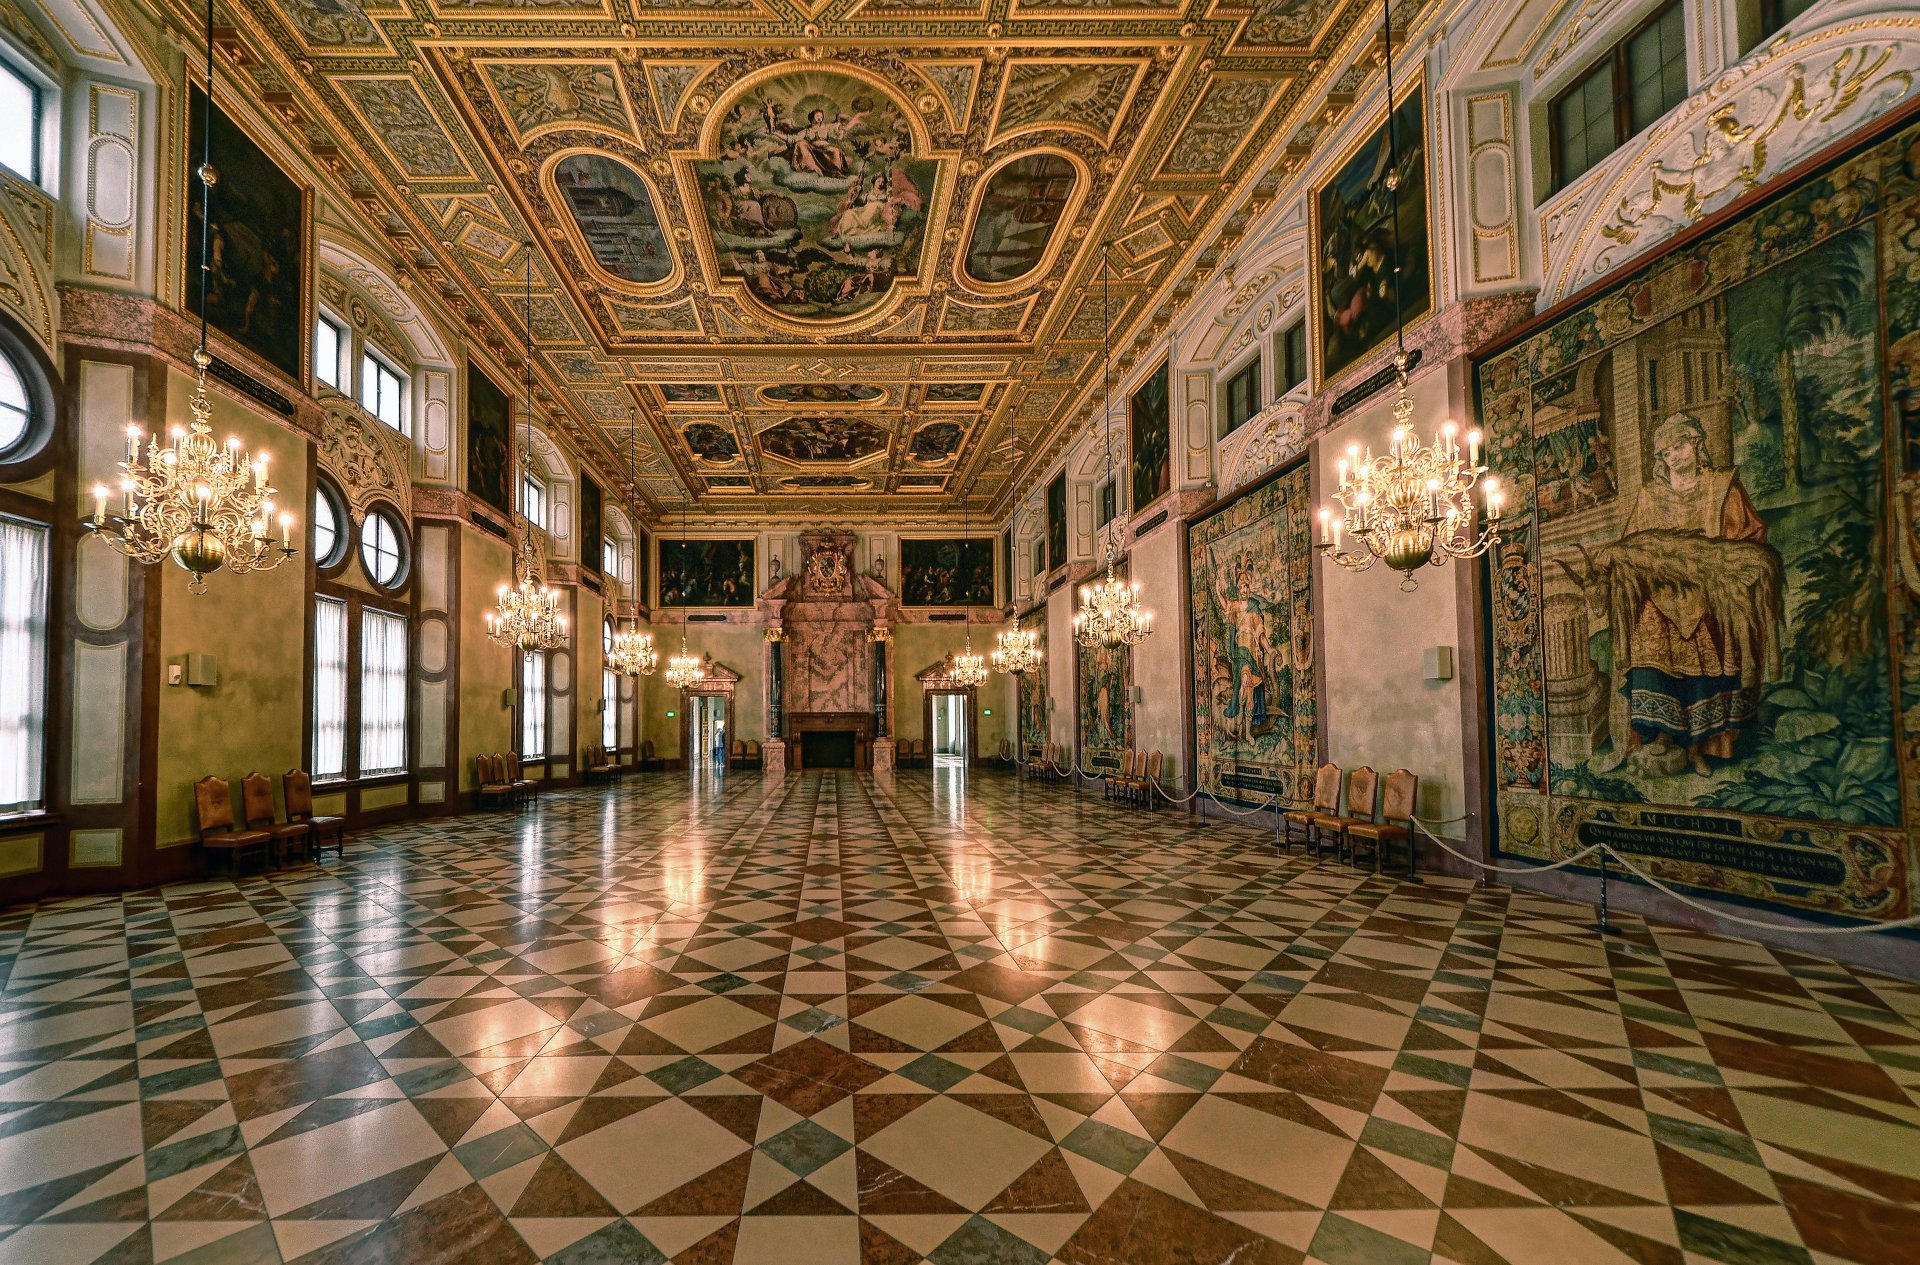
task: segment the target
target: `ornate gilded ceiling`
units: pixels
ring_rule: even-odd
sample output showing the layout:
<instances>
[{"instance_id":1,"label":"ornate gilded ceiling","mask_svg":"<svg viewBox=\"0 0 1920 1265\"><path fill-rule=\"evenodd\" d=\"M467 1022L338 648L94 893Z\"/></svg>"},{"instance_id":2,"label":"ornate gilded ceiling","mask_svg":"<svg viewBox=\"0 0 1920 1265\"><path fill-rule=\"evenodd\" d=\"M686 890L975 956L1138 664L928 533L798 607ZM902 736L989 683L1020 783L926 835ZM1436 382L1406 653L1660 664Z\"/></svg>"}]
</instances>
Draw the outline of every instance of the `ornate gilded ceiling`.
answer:
<instances>
[{"instance_id":1,"label":"ornate gilded ceiling","mask_svg":"<svg viewBox=\"0 0 1920 1265\"><path fill-rule=\"evenodd\" d=\"M623 466L630 424L639 426L642 492L658 508L678 505L687 488L712 513L838 517L951 511L957 492L985 503L1003 491L1009 427L1019 425L1021 456L1040 458L1100 369L1099 242L1112 246L1117 350L1167 314L1273 192L1276 142L1337 79L1373 9L1355 0L823 0L233 0L239 66L284 124L297 129L350 196L504 359L520 339L522 240L536 240L533 330L545 390L603 472Z\"/></svg>"}]
</instances>

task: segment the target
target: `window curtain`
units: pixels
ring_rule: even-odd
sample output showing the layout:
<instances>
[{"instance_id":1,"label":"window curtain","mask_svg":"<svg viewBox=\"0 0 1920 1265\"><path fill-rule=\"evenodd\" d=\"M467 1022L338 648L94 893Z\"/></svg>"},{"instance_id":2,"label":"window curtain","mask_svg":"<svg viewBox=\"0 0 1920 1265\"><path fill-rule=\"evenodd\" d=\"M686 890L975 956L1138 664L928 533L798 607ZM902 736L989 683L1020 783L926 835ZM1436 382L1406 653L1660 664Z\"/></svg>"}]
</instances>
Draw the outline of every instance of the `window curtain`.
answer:
<instances>
[{"instance_id":1,"label":"window curtain","mask_svg":"<svg viewBox=\"0 0 1920 1265\"><path fill-rule=\"evenodd\" d=\"M344 777L347 711L348 635L346 602L316 597L314 627L313 774L315 781Z\"/></svg>"},{"instance_id":2,"label":"window curtain","mask_svg":"<svg viewBox=\"0 0 1920 1265\"><path fill-rule=\"evenodd\" d=\"M602 745L612 752L618 748L618 708L619 704L618 677L613 671L603 669Z\"/></svg>"},{"instance_id":3,"label":"window curtain","mask_svg":"<svg viewBox=\"0 0 1920 1265\"><path fill-rule=\"evenodd\" d=\"M545 755L547 677L545 655L538 653L524 653L522 657L522 691L521 756L524 761Z\"/></svg>"},{"instance_id":4,"label":"window curtain","mask_svg":"<svg viewBox=\"0 0 1920 1265\"><path fill-rule=\"evenodd\" d=\"M404 617L370 609L362 612L361 674L360 775L364 777L401 772L407 767L406 749L408 702L407 659L407 621Z\"/></svg>"},{"instance_id":5,"label":"window curtain","mask_svg":"<svg viewBox=\"0 0 1920 1265\"><path fill-rule=\"evenodd\" d=\"M44 795L48 581L47 530L40 526L0 517L0 814L41 807Z\"/></svg>"}]
</instances>

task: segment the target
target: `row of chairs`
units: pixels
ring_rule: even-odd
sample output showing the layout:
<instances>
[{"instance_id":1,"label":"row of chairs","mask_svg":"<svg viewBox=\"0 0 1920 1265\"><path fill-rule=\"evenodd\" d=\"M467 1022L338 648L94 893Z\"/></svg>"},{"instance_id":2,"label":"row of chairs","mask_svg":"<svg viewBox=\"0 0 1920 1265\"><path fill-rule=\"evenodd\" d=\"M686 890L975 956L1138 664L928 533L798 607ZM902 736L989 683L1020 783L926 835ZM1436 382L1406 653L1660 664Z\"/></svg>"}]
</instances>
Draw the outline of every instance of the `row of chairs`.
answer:
<instances>
[{"instance_id":1,"label":"row of chairs","mask_svg":"<svg viewBox=\"0 0 1920 1265\"><path fill-rule=\"evenodd\" d=\"M1108 799L1157 809L1160 798L1158 786L1164 763L1163 753L1158 750L1147 752L1129 748L1123 751L1119 771L1108 776L1103 783L1103 792Z\"/></svg>"},{"instance_id":2,"label":"row of chairs","mask_svg":"<svg viewBox=\"0 0 1920 1265\"><path fill-rule=\"evenodd\" d=\"M337 856L344 856L345 819L338 816L314 815L310 775L302 770L289 770L281 775L285 820L276 820L271 781L255 770L241 778L241 815L236 817L232 788L226 779L213 774L196 781L194 797L202 868L214 853L226 854L231 871L237 876L245 855L257 851L262 858L263 868L284 866L291 859L316 859L323 854L326 840L331 837Z\"/></svg>"},{"instance_id":3,"label":"row of chairs","mask_svg":"<svg viewBox=\"0 0 1920 1265\"><path fill-rule=\"evenodd\" d=\"M616 755L603 746L591 745L584 748L580 768L583 780L588 783L603 783L615 781L628 771L628 766L618 765Z\"/></svg>"},{"instance_id":4,"label":"row of chairs","mask_svg":"<svg viewBox=\"0 0 1920 1265\"><path fill-rule=\"evenodd\" d=\"M1026 747L1024 773L1026 779L1050 782L1065 781L1070 775L1070 754L1059 744L1050 742L1039 745L1028 743Z\"/></svg>"},{"instance_id":5,"label":"row of chairs","mask_svg":"<svg viewBox=\"0 0 1920 1265\"><path fill-rule=\"evenodd\" d=\"M1312 808L1283 813L1283 846L1288 852L1295 843L1303 843L1314 858L1330 848L1342 862L1356 862L1362 849L1370 851L1376 872L1382 868L1387 845L1397 844L1405 847L1408 873L1413 871L1413 819L1417 808L1418 778L1403 767L1386 776L1384 798L1380 793L1381 779L1371 766L1356 767L1344 777L1346 811L1342 812L1342 769L1329 762L1316 771Z\"/></svg>"},{"instance_id":6,"label":"row of chairs","mask_svg":"<svg viewBox=\"0 0 1920 1265\"><path fill-rule=\"evenodd\" d=\"M524 776L520 758L517 753L497 753L474 756L478 805L483 808L499 808L537 802L539 791L538 783Z\"/></svg>"},{"instance_id":7,"label":"row of chairs","mask_svg":"<svg viewBox=\"0 0 1920 1265\"><path fill-rule=\"evenodd\" d=\"M756 740L743 740L735 738L729 743L727 766L731 769L763 769L764 761L760 742Z\"/></svg>"}]
</instances>

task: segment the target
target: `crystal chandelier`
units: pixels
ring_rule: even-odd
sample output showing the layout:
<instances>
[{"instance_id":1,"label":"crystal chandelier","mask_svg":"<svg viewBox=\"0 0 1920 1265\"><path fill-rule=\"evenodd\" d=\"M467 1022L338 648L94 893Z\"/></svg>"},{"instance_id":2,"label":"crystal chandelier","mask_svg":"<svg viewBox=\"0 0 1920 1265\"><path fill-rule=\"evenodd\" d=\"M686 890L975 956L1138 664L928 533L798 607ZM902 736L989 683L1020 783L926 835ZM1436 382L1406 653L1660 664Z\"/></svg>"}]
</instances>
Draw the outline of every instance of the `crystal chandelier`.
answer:
<instances>
[{"instance_id":1,"label":"crystal chandelier","mask_svg":"<svg viewBox=\"0 0 1920 1265\"><path fill-rule=\"evenodd\" d=\"M143 437L137 424L128 424L126 457L120 464L121 512L108 514L109 489L101 483L93 486L94 514L85 526L116 551L150 565L170 558L190 575L190 592L206 592L206 577L224 567L235 574L272 569L300 552L291 545L292 514L275 512L275 490L267 481L268 455L243 452L238 437L229 437L224 447L213 439L207 377L212 358L208 350L208 303L211 196L218 177L211 161L213 90L213 15L209 3L206 31L207 92L203 130L203 159L197 173L202 185L200 341L192 357L198 373L189 405L192 421L188 427L172 426L167 444L150 432ZM279 541L271 540L271 529L277 520Z\"/></svg>"},{"instance_id":2,"label":"crystal chandelier","mask_svg":"<svg viewBox=\"0 0 1920 1265\"><path fill-rule=\"evenodd\" d=\"M1074 617L1074 637L1083 647L1112 647L1137 645L1151 634L1151 615L1140 604L1137 582L1122 582L1117 576L1118 534L1113 523L1106 525L1105 577L1097 583L1080 587L1081 610ZM1111 374L1111 323L1107 325L1103 372L1107 434L1106 463L1109 482L1113 477ZM1110 259L1103 247L1102 266L1103 323L1107 322Z\"/></svg>"},{"instance_id":3,"label":"crystal chandelier","mask_svg":"<svg viewBox=\"0 0 1920 1265\"><path fill-rule=\"evenodd\" d=\"M499 586L495 610L485 613L486 634L496 641L530 653L563 648L568 642L566 617L558 612L558 592L543 584L536 570L531 523L521 512L522 539L516 564L517 584ZM532 267L532 242L528 242L525 278L525 305L526 335L523 360L525 400L521 469L525 469L531 462L532 374L531 293Z\"/></svg>"},{"instance_id":4,"label":"crystal chandelier","mask_svg":"<svg viewBox=\"0 0 1920 1265\"><path fill-rule=\"evenodd\" d=\"M1043 657L1038 645L1037 632L1016 629L999 633L996 649L990 654L993 670L1004 674L1023 675L1038 669Z\"/></svg>"},{"instance_id":5,"label":"crystal chandelier","mask_svg":"<svg viewBox=\"0 0 1920 1265\"><path fill-rule=\"evenodd\" d=\"M627 677L651 676L659 665L651 634L640 632L636 613L624 629L615 634L607 654L607 663L611 669ZM629 432L629 513L635 525L639 523L637 480L637 420L630 417ZM616 604L618 600L618 583L617 578L614 585Z\"/></svg>"},{"instance_id":6,"label":"crystal chandelier","mask_svg":"<svg viewBox=\"0 0 1920 1265\"><path fill-rule=\"evenodd\" d=\"M1354 443L1337 463L1339 518L1328 508L1320 508L1321 552L1348 570L1363 571L1379 561L1402 573L1401 590L1418 587L1413 574L1425 565L1442 565L1449 557L1467 559L1482 555L1498 542L1503 493L1481 460L1481 432L1469 430L1464 454L1454 422L1443 420L1431 445L1423 446L1415 436L1412 418L1416 407L1408 386L1413 359L1406 350L1399 284L1399 178L1390 9L1383 0L1386 61L1388 167L1383 181L1389 193L1396 350L1394 366L1398 392L1392 406L1394 424L1388 454L1378 457ZM1473 492L1477 483L1484 497L1487 524L1476 528ZM1358 547L1342 549L1342 533L1350 533Z\"/></svg>"},{"instance_id":7,"label":"crystal chandelier","mask_svg":"<svg viewBox=\"0 0 1920 1265\"><path fill-rule=\"evenodd\" d=\"M965 651L949 653L945 667L946 676L956 684L964 688L975 688L986 681L988 673L983 656L971 651L970 639Z\"/></svg>"},{"instance_id":8,"label":"crystal chandelier","mask_svg":"<svg viewBox=\"0 0 1920 1265\"><path fill-rule=\"evenodd\" d=\"M682 645L678 653L670 656L665 675L666 683L677 689L686 689L698 684L705 676L703 661L688 649L685 616L685 608L683 604ZM692 492L689 482L682 508L682 542L687 539L687 518ZM685 593L684 584L681 591Z\"/></svg>"}]
</instances>

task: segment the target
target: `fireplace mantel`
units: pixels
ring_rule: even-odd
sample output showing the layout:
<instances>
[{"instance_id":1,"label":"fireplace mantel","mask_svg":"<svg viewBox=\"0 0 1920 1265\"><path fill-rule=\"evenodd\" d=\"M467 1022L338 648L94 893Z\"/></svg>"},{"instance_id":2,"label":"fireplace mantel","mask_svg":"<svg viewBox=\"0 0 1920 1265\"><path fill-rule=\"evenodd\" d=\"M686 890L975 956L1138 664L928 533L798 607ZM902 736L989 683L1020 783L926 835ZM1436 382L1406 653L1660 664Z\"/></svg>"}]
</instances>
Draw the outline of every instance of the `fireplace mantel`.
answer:
<instances>
[{"instance_id":1,"label":"fireplace mantel","mask_svg":"<svg viewBox=\"0 0 1920 1265\"><path fill-rule=\"evenodd\" d=\"M804 770L804 739L800 736L807 732L850 732L854 739L854 769L871 771L874 718L871 712L806 712L790 713L786 719L789 767Z\"/></svg>"}]
</instances>

